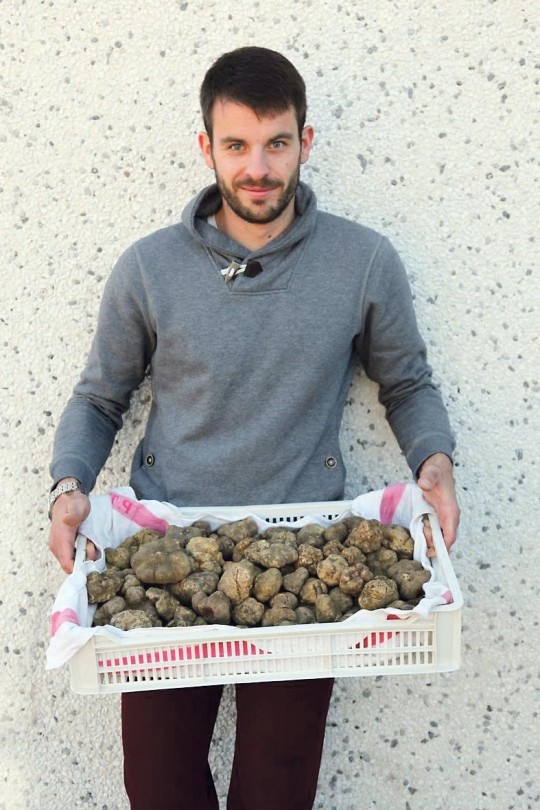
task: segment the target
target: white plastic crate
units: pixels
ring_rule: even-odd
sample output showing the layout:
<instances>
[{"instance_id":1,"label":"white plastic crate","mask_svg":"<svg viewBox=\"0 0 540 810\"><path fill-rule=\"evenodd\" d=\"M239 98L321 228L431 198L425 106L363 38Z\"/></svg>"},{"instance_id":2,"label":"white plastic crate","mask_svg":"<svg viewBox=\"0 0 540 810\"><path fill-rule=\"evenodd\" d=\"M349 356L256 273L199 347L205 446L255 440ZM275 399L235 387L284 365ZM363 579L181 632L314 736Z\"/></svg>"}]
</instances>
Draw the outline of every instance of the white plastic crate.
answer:
<instances>
[{"instance_id":1,"label":"white plastic crate","mask_svg":"<svg viewBox=\"0 0 540 810\"><path fill-rule=\"evenodd\" d=\"M343 623L243 629L202 627L184 628L157 628L145 632L143 645L137 641L137 631L128 631L125 636L133 636L133 643L121 645L101 635L93 636L70 661L72 690L81 694L99 694L232 683L318 678L429 673L451 671L459 668L460 660L462 595L436 519L430 518L437 557L433 560L436 578L451 590L454 602L433 609L426 619L377 621L374 614L372 625L352 628ZM291 522L307 515L319 515L331 520L350 507L350 501L220 508L219 513L236 520L242 514L256 514L271 523ZM182 509L186 517L201 513L201 508L191 509Z\"/></svg>"}]
</instances>

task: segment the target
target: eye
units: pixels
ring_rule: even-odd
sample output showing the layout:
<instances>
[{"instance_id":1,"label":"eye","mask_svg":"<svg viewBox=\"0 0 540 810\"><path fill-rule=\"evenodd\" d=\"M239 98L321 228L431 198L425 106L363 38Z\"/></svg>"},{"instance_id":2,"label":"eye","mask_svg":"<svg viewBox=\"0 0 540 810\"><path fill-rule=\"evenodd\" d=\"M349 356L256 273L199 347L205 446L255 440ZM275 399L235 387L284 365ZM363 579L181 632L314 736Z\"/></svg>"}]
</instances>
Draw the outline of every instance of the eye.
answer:
<instances>
[{"instance_id":1,"label":"eye","mask_svg":"<svg viewBox=\"0 0 540 810\"><path fill-rule=\"evenodd\" d=\"M283 148L286 146L286 142L283 140L276 140L271 143L271 145L272 149L276 149L278 150Z\"/></svg>"},{"instance_id":2,"label":"eye","mask_svg":"<svg viewBox=\"0 0 540 810\"><path fill-rule=\"evenodd\" d=\"M241 151L243 147L241 143L231 143L229 146L229 151L235 152L239 152Z\"/></svg>"}]
</instances>

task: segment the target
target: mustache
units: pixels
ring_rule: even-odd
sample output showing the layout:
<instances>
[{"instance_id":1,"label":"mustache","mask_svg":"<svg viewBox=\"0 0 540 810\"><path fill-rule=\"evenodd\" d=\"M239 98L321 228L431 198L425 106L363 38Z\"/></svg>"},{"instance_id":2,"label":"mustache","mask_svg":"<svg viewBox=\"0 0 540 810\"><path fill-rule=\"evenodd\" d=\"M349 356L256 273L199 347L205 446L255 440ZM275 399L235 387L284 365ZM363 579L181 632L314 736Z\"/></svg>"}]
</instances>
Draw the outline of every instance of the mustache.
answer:
<instances>
[{"instance_id":1,"label":"mustache","mask_svg":"<svg viewBox=\"0 0 540 810\"><path fill-rule=\"evenodd\" d=\"M283 185L281 182L267 178L263 178L257 181L253 180L250 176L240 180L235 183L235 187L238 188L242 187L247 188L262 189L266 190L279 188Z\"/></svg>"}]
</instances>

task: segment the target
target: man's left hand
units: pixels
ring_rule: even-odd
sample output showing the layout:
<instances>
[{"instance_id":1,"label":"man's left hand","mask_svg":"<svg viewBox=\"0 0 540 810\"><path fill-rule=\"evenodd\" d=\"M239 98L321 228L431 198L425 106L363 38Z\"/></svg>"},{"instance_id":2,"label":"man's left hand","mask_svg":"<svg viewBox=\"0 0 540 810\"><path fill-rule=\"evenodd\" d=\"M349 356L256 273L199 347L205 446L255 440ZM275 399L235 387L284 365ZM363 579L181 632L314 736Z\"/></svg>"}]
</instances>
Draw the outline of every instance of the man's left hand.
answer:
<instances>
[{"instance_id":1,"label":"man's left hand","mask_svg":"<svg viewBox=\"0 0 540 810\"><path fill-rule=\"evenodd\" d=\"M449 551L456 539L460 515L460 510L457 500L453 472L453 466L449 457L443 453L436 453L425 460L419 468L418 479L418 486L422 489L425 500L434 508L439 521L446 546Z\"/></svg>"}]
</instances>

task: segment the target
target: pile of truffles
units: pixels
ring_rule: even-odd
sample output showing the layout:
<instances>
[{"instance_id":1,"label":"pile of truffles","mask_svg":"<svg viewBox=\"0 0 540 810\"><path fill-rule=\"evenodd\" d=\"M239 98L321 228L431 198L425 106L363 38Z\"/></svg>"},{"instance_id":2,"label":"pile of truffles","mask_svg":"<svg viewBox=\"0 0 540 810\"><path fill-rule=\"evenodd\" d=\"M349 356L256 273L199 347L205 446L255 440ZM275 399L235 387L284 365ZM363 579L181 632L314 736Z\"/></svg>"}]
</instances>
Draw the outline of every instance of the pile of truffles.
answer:
<instances>
[{"instance_id":1,"label":"pile of truffles","mask_svg":"<svg viewBox=\"0 0 540 810\"><path fill-rule=\"evenodd\" d=\"M242 627L288 625L342 621L361 609L371 610L388 607L410 610L420 601L424 584L431 576L413 557L413 539L403 527L352 516L326 527L313 523L296 530L272 525L260 532L255 521L248 518L223 525L214 532L206 521L197 521L185 528L170 526L165 535L145 529L128 538L116 549L105 549L107 568L103 573L92 572L87 578L88 603L98 605L93 622L95 626L110 624L123 630L161 626L184 627L206 624L231 624Z\"/></svg>"}]
</instances>

